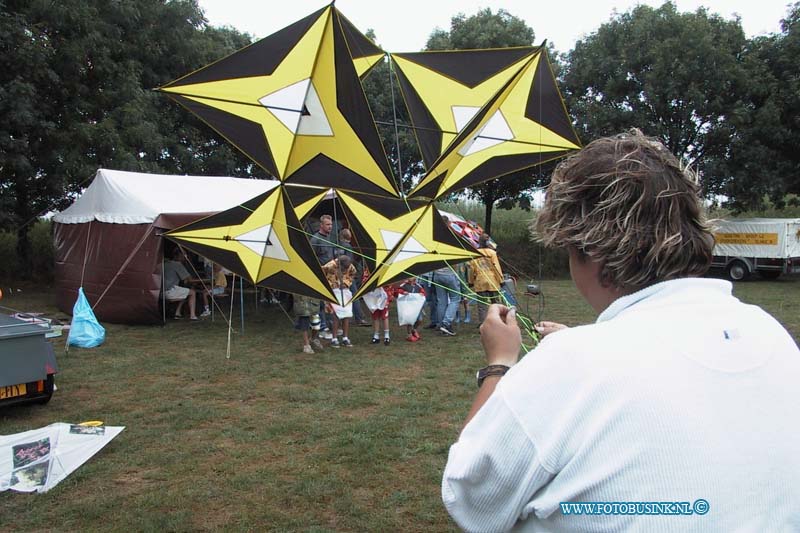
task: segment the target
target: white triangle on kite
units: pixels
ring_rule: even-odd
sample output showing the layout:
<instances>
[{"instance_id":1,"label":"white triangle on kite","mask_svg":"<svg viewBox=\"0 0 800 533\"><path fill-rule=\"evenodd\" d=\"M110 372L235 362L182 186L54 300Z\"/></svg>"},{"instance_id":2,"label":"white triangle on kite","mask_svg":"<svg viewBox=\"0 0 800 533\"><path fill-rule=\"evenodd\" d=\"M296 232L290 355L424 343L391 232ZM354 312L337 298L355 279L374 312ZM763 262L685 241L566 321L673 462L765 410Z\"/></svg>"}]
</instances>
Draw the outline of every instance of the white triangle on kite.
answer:
<instances>
[{"instance_id":1,"label":"white triangle on kite","mask_svg":"<svg viewBox=\"0 0 800 533\"><path fill-rule=\"evenodd\" d=\"M404 234L398 232L382 229L380 231L385 247L386 251L392 250L402 238Z\"/></svg>"},{"instance_id":2,"label":"white triangle on kite","mask_svg":"<svg viewBox=\"0 0 800 533\"><path fill-rule=\"evenodd\" d=\"M497 110L478 132L472 137L471 141L464 145L458 152L463 156L467 156L496 145L508 140L514 139L514 134L500 110Z\"/></svg>"},{"instance_id":3,"label":"white triangle on kite","mask_svg":"<svg viewBox=\"0 0 800 533\"><path fill-rule=\"evenodd\" d=\"M297 135L332 136L333 132L313 83L309 83L307 94L304 101L305 109L309 114L301 115L297 131Z\"/></svg>"},{"instance_id":4,"label":"white triangle on kite","mask_svg":"<svg viewBox=\"0 0 800 533\"><path fill-rule=\"evenodd\" d=\"M399 250L389 259L387 261L388 264L393 264L397 262L409 259L428 253L428 249L424 247L421 243L412 237L409 237Z\"/></svg>"},{"instance_id":5,"label":"white triangle on kite","mask_svg":"<svg viewBox=\"0 0 800 533\"><path fill-rule=\"evenodd\" d=\"M276 235L272 230L271 224L268 224L237 236L233 239L265 258L270 258L285 261L290 261L284 247Z\"/></svg>"},{"instance_id":6,"label":"white triangle on kite","mask_svg":"<svg viewBox=\"0 0 800 533\"><path fill-rule=\"evenodd\" d=\"M456 127L456 131L460 132L464 128L480 109L479 107L471 106L451 106Z\"/></svg>"},{"instance_id":7,"label":"white triangle on kite","mask_svg":"<svg viewBox=\"0 0 800 533\"><path fill-rule=\"evenodd\" d=\"M310 77L266 95L259 99L259 103L263 105L294 134L296 134L302 113L303 107L311 82Z\"/></svg>"}]
</instances>

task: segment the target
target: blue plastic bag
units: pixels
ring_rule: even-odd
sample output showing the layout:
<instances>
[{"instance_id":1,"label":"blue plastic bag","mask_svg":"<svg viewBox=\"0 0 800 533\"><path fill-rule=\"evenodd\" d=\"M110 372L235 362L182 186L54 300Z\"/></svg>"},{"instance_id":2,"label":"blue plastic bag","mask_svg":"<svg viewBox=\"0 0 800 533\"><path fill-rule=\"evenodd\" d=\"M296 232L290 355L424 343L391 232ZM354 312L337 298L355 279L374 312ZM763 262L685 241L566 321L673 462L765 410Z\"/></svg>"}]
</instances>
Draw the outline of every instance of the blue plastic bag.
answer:
<instances>
[{"instance_id":1,"label":"blue plastic bag","mask_svg":"<svg viewBox=\"0 0 800 533\"><path fill-rule=\"evenodd\" d=\"M105 330L98 322L85 295L82 287L80 287L77 300L73 308L73 315L67 344L87 348L95 347L101 345L105 339Z\"/></svg>"}]
</instances>

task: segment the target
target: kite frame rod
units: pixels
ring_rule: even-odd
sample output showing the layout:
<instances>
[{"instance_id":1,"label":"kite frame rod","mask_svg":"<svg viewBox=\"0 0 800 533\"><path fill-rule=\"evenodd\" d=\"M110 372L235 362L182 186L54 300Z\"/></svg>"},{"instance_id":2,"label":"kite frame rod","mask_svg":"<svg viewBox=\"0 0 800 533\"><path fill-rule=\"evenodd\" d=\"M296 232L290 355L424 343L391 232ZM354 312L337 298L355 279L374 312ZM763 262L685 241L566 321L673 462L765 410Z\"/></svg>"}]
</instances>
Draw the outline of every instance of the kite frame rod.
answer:
<instances>
[{"instance_id":1,"label":"kite frame rod","mask_svg":"<svg viewBox=\"0 0 800 533\"><path fill-rule=\"evenodd\" d=\"M302 114L303 110L294 109L275 106L271 106L258 103L246 102L216 97L205 96L167 91L157 89L158 92L163 92L169 95L176 95L201 100L208 100L256 107L284 111L293 112Z\"/></svg>"},{"instance_id":2,"label":"kite frame rod","mask_svg":"<svg viewBox=\"0 0 800 533\"><path fill-rule=\"evenodd\" d=\"M479 135L474 138L476 138L501 141L515 143L532 145L553 148L569 149L562 146L541 143L539 142L524 141L515 139L510 139L500 138L489 136ZM399 123L395 124L391 122L383 121L375 121L376 124L400 127L411 129L445 133L450 134L457 135L461 132L446 131L435 128L421 127Z\"/></svg>"}]
</instances>

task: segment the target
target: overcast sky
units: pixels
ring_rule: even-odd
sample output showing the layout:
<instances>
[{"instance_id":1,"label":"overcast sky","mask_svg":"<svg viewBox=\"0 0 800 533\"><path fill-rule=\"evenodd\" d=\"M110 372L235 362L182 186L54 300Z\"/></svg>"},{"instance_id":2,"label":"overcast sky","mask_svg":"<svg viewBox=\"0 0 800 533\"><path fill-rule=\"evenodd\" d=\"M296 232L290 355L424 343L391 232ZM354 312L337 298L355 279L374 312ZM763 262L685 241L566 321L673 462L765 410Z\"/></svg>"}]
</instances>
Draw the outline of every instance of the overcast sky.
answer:
<instances>
[{"instance_id":1,"label":"overcast sky","mask_svg":"<svg viewBox=\"0 0 800 533\"><path fill-rule=\"evenodd\" d=\"M570 50L577 39L594 31L611 17L614 11L624 12L639 4L658 6L664 2L647 0L558 0L551 2L531 0L395 0L388 2L378 0L336 0L336 7L364 33L370 28L375 30L378 42L385 50L392 52L417 51L423 48L432 30L436 28L449 29L451 17L461 11L469 16L486 7L491 7L494 12L501 8L522 19L535 31L536 45L547 38L561 53ZM260 0L198 0L210 24L216 26L230 26L259 38L269 35L330 2L323 0ZM694 11L701 5L729 20L737 13L748 37L770 33L777 33L780 29L780 20L786 16L788 2L783 0L675 0L679 11Z\"/></svg>"}]
</instances>

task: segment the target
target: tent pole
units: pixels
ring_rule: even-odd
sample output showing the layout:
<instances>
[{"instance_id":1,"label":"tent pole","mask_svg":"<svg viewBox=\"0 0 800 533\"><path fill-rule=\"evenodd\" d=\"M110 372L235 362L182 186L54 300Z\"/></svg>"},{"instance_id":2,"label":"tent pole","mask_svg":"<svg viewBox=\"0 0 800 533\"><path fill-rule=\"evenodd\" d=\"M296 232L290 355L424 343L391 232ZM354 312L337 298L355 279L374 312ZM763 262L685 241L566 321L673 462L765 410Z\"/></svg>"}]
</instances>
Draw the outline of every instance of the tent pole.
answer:
<instances>
[{"instance_id":1,"label":"tent pole","mask_svg":"<svg viewBox=\"0 0 800 533\"><path fill-rule=\"evenodd\" d=\"M161 267L161 276L162 288L161 292L162 304L162 326L166 324L166 301L165 292L163 287L164 279L164 247L162 242Z\"/></svg>"},{"instance_id":2,"label":"tent pole","mask_svg":"<svg viewBox=\"0 0 800 533\"><path fill-rule=\"evenodd\" d=\"M241 333L244 334L244 308L243 283L243 279L240 275L240 309L241 329Z\"/></svg>"}]
</instances>

